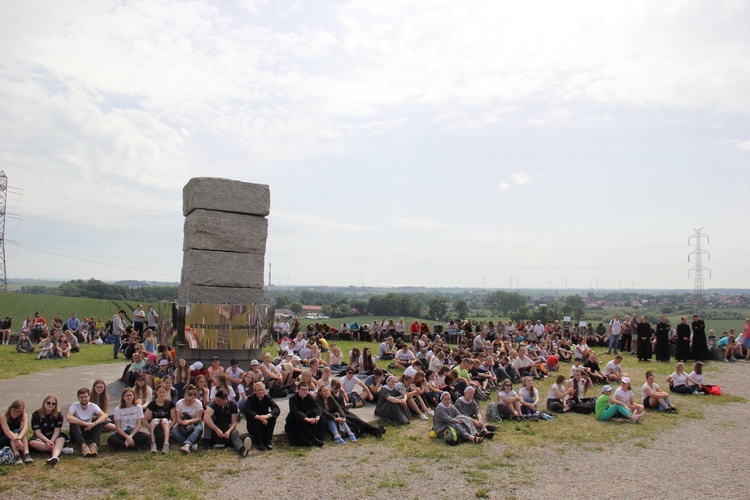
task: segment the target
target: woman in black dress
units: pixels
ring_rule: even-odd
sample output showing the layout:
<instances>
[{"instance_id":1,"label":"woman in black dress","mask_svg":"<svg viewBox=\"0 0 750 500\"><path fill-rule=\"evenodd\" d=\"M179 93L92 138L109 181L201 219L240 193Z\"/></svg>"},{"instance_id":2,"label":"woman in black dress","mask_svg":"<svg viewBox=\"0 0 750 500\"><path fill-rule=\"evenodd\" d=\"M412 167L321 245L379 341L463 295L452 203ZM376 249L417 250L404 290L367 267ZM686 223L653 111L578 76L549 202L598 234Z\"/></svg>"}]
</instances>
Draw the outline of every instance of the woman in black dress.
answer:
<instances>
[{"instance_id":1,"label":"woman in black dress","mask_svg":"<svg viewBox=\"0 0 750 500\"><path fill-rule=\"evenodd\" d=\"M708 359L708 354L707 339L705 331L705 324L703 320L699 318L697 314L694 314L692 325L693 335L692 350L693 356L696 361L702 362Z\"/></svg>"},{"instance_id":2,"label":"woman in black dress","mask_svg":"<svg viewBox=\"0 0 750 500\"><path fill-rule=\"evenodd\" d=\"M677 361L687 361L690 357L690 328L685 317L681 317L681 323L677 326L676 331L677 340L676 355L675 357Z\"/></svg>"}]
</instances>

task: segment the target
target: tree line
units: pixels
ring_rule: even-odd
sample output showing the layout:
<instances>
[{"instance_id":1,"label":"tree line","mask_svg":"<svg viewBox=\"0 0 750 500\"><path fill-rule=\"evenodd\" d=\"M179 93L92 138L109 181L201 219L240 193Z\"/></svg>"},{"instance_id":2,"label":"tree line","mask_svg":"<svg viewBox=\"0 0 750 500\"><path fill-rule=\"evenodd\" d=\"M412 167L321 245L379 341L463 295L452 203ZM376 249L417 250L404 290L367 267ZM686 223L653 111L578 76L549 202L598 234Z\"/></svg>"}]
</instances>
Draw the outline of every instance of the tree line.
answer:
<instances>
[{"instance_id":1,"label":"tree line","mask_svg":"<svg viewBox=\"0 0 750 500\"><path fill-rule=\"evenodd\" d=\"M19 293L42 295L52 295L70 297L81 297L97 299L138 301L143 302L157 302L163 300L176 300L178 286L146 286L134 287L111 284L95 279L88 280L72 280L61 284L57 287L50 287L38 285L25 285L20 288Z\"/></svg>"}]
</instances>

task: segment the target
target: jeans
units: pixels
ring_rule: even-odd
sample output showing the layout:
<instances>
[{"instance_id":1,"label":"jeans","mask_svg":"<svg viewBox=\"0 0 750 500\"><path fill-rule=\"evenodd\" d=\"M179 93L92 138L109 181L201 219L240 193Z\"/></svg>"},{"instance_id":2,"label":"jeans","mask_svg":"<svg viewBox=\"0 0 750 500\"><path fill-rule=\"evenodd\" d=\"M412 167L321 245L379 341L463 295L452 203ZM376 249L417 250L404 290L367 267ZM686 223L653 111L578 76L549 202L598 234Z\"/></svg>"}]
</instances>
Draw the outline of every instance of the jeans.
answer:
<instances>
[{"instance_id":1,"label":"jeans","mask_svg":"<svg viewBox=\"0 0 750 500\"><path fill-rule=\"evenodd\" d=\"M339 424L340 423L328 419L324 417L322 419L324 425L327 424L331 433L334 437L338 435L343 438L352 434L352 432L346 422Z\"/></svg>"},{"instance_id":2,"label":"jeans","mask_svg":"<svg viewBox=\"0 0 750 500\"><path fill-rule=\"evenodd\" d=\"M121 343L121 339L119 335L120 334L114 334L113 337L114 354L114 358L117 358L120 349Z\"/></svg>"},{"instance_id":3,"label":"jeans","mask_svg":"<svg viewBox=\"0 0 750 500\"><path fill-rule=\"evenodd\" d=\"M184 445L186 442L192 445L197 443L201 437L203 433L203 424L199 422L200 423L195 424L192 432L187 436L180 432L177 425L173 427L171 432L172 436L180 445Z\"/></svg>"},{"instance_id":4,"label":"jeans","mask_svg":"<svg viewBox=\"0 0 750 500\"><path fill-rule=\"evenodd\" d=\"M608 355L613 349L615 354L617 354L619 342L620 334L613 334L609 336L608 349Z\"/></svg>"}]
</instances>

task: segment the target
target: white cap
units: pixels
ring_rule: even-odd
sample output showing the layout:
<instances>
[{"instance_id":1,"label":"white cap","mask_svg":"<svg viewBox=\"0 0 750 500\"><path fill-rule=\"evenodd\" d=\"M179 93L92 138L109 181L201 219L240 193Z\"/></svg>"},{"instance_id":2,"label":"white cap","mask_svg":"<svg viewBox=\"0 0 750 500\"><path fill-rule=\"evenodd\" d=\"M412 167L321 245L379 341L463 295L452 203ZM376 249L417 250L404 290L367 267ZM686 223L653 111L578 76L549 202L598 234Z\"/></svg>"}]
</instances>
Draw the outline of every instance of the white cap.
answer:
<instances>
[{"instance_id":1,"label":"white cap","mask_svg":"<svg viewBox=\"0 0 750 500\"><path fill-rule=\"evenodd\" d=\"M204 367L203 366L202 362L198 361L189 366L189 370L196 371L200 370Z\"/></svg>"}]
</instances>

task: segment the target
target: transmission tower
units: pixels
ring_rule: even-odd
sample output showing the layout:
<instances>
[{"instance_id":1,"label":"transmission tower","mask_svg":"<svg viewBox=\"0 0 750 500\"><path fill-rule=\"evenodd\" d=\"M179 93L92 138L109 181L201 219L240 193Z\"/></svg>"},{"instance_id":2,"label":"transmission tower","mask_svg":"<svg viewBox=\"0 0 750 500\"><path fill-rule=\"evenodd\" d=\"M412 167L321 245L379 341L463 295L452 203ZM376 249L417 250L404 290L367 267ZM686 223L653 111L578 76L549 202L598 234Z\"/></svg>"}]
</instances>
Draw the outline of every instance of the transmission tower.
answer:
<instances>
[{"instance_id":1,"label":"transmission tower","mask_svg":"<svg viewBox=\"0 0 750 500\"><path fill-rule=\"evenodd\" d=\"M690 270L694 272L695 281L694 290L694 299L696 307L700 306L705 290L703 275L704 269L709 272L709 278L711 275L711 270L703 267L702 258L702 254L707 254L710 262L710 253L703 250L702 247L702 238L706 237L708 243L710 243L709 236L702 232L703 228L697 229L693 228L695 232L688 240L688 245L690 245L690 240L695 239L695 249L688 254L688 261L690 262L690 256L695 255L694 267L688 270L688 278L690 275Z\"/></svg>"},{"instance_id":2,"label":"transmission tower","mask_svg":"<svg viewBox=\"0 0 750 500\"><path fill-rule=\"evenodd\" d=\"M6 209L8 182L8 178L4 171L0 170L0 291L7 293L8 291L7 274L5 248L5 227Z\"/></svg>"}]
</instances>

